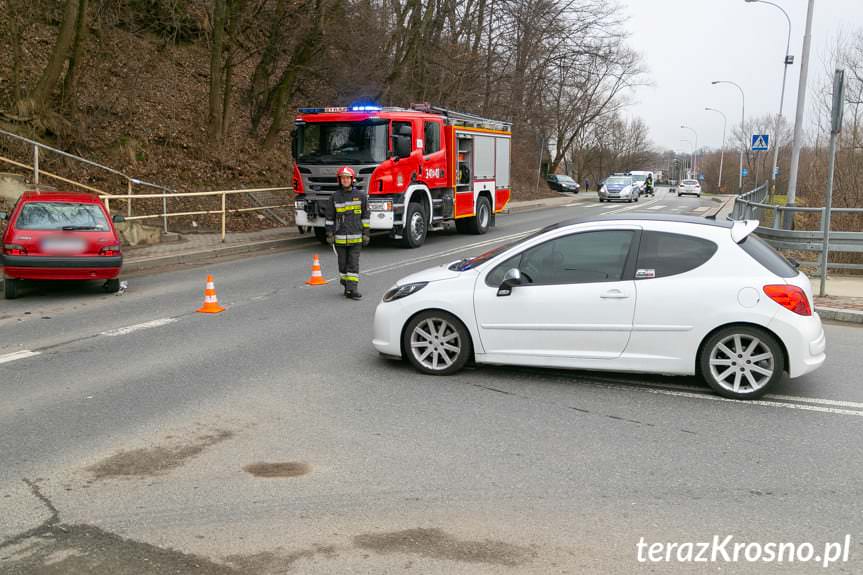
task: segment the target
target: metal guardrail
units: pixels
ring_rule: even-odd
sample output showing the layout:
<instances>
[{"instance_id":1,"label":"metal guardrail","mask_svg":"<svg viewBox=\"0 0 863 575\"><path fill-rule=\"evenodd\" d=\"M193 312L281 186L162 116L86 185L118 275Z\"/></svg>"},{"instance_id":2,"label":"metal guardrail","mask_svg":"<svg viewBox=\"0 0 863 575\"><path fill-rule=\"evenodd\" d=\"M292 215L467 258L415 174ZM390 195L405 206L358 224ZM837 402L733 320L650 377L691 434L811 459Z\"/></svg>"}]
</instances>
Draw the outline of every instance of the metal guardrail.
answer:
<instances>
[{"instance_id":1,"label":"metal guardrail","mask_svg":"<svg viewBox=\"0 0 863 575\"><path fill-rule=\"evenodd\" d=\"M166 207L162 213L125 217L127 221L186 216L221 214L221 241L224 242L226 237L226 217L228 213L238 213L254 211L262 211L293 206L293 203L289 201L283 204L260 206L245 208L226 208L226 199L228 195L247 194L253 194L259 192L290 192L294 188L288 187L276 187L272 188L264 188L225 190L202 192L120 195L104 195L100 196L110 212L110 201L127 199L131 205L132 200L153 199L162 199L163 204L170 198L197 197L220 197L220 210L204 210L168 213Z\"/></svg>"},{"instance_id":2,"label":"metal guardrail","mask_svg":"<svg viewBox=\"0 0 863 575\"><path fill-rule=\"evenodd\" d=\"M221 237L224 242L226 234L226 214L253 211L268 211L273 209L290 207L294 204L288 200L285 204L265 205L255 200L253 194L257 192L291 192L293 187L280 187L181 193L166 187L139 179L95 162L4 130L0 130L0 135L23 143L31 147L32 164L28 164L0 155L1 162L32 172L33 185L38 186L42 176L98 194L110 212L110 201L122 200L126 202L126 220L130 221L161 218L163 222L164 232L168 233L168 217L221 214ZM126 194L113 194L95 187L57 175L40 168L40 151L49 152L103 171L119 178L126 183ZM168 213L168 202L169 198L194 197L205 196L221 196L221 208L217 210L206 210ZM162 199L162 209L160 213L145 215L133 215L133 202L137 199ZM226 209L226 195L250 194L256 207ZM133 193L135 185L159 190L163 193L153 194Z\"/></svg>"},{"instance_id":3,"label":"metal guardrail","mask_svg":"<svg viewBox=\"0 0 863 575\"><path fill-rule=\"evenodd\" d=\"M803 266L820 266L821 253L824 247L824 234L827 209L823 207L792 207L767 204L768 184L766 183L737 197L729 218L735 220L754 219L760 222L756 232L762 238L778 249L818 253L818 260L814 262L800 262ZM830 252L863 253L863 231L834 231L830 228L828 239ZM819 214L818 229L805 230L793 229L791 224L796 214ZM863 216L863 208L831 208L831 216L837 214L853 214ZM828 261L827 268L863 270L863 264L834 263Z\"/></svg>"}]
</instances>

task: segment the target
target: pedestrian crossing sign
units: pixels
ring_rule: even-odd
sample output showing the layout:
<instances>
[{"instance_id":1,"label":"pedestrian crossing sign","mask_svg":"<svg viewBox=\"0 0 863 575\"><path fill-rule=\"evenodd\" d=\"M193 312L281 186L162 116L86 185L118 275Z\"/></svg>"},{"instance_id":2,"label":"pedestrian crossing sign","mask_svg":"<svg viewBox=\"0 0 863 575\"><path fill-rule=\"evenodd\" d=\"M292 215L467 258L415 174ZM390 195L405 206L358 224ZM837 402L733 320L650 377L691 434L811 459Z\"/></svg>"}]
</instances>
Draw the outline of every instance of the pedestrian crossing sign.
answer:
<instances>
[{"instance_id":1,"label":"pedestrian crossing sign","mask_svg":"<svg viewBox=\"0 0 863 575\"><path fill-rule=\"evenodd\" d=\"M751 151L767 151L769 147L769 134L753 134L751 138Z\"/></svg>"}]
</instances>

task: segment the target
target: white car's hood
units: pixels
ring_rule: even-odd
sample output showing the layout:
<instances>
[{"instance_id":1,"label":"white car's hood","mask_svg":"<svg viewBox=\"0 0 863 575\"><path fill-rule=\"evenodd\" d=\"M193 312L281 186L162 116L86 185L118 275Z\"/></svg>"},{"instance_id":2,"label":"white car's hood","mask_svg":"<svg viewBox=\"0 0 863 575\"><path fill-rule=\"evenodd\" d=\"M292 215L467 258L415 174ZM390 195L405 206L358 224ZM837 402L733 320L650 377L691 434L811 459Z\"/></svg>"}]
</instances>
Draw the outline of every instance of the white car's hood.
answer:
<instances>
[{"instance_id":1,"label":"white car's hood","mask_svg":"<svg viewBox=\"0 0 863 575\"><path fill-rule=\"evenodd\" d=\"M460 272L447 269L454 261L440 266L432 267L399 279L397 283L399 286L411 283L424 282L432 282L453 279L463 276L470 271Z\"/></svg>"}]
</instances>

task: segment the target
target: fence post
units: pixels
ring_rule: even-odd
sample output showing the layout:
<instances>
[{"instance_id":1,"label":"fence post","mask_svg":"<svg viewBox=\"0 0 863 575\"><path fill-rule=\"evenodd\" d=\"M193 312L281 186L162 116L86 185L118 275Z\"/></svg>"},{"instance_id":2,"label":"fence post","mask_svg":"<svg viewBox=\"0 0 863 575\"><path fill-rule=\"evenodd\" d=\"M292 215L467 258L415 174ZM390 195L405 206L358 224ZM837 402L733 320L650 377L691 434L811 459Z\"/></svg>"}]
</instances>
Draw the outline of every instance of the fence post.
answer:
<instances>
[{"instance_id":1,"label":"fence post","mask_svg":"<svg viewBox=\"0 0 863 575\"><path fill-rule=\"evenodd\" d=\"M130 196L127 201L127 217L131 217L133 215L132 206L132 200L131 196L133 192L133 185L131 179L127 179L127 194Z\"/></svg>"},{"instance_id":2,"label":"fence post","mask_svg":"<svg viewBox=\"0 0 863 575\"><path fill-rule=\"evenodd\" d=\"M163 217L163 223L164 233L168 234L167 211L167 194L165 189L162 189Z\"/></svg>"},{"instance_id":3,"label":"fence post","mask_svg":"<svg viewBox=\"0 0 863 575\"><path fill-rule=\"evenodd\" d=\"M226 236L226 194L222 192L221 203L221 240L224 244Z\"/></svg>"},{"instance_id":4,"label":"fence post","mask_svg":"<svg viewBox=\"0 0 863 575\"><path fill-rule=\"evenodd\" d=\"M38 145L34 144L33 159L34 180L34 184L37 188L39 185L39 150Z\"/></svg>"},{"instance_id":5,"label":"fence post","mask_svg":"<svg viewBox=\"0 0 863 575\"><path fill-rule=\"evenodd\" d=\"M773 227L777 229L781 228L780 227L780 220L781 222L780 214L781 212L778 206L774 206L773 209L774 214L773 221Z\"/></svg>"},{"instance_id":6,"label":"fence post","mask_svg":"<svg viewBox=\"0 0 863 575\"><path fill-rule=\"evenodd\" d=\"M109 197L106 196L104 199L105 207L107 213L110 214L110 201Z\"/></svg>"}]
</instances>

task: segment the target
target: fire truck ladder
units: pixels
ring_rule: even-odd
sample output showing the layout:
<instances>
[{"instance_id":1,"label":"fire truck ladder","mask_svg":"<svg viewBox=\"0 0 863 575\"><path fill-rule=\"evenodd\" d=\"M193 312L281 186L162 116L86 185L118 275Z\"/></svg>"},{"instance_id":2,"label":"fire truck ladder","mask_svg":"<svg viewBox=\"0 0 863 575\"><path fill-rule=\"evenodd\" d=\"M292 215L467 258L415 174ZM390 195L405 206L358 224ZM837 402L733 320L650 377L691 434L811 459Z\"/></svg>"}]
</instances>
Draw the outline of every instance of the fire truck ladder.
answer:
<instances>
[{"instance_id":1,"label":"fire truck ladder","mask_svg":"<svg viewBox=\"0 0 863 575\"><path fill-rule=\"evenodd\" d=\"M458 112L440 107L430 106L429 109L444 116L449 119L462 123L469 127L473 127L491 129L503 131L510 131L511 127L511 123L502 121L489 119L473 114Z\"/></svg>"}]
</instances>

